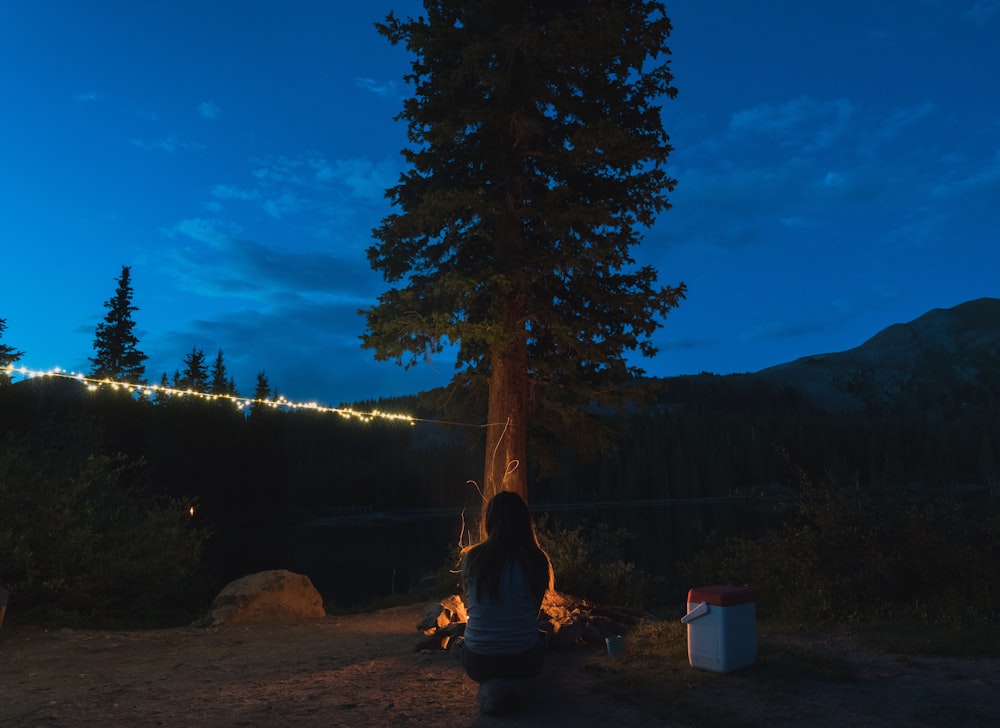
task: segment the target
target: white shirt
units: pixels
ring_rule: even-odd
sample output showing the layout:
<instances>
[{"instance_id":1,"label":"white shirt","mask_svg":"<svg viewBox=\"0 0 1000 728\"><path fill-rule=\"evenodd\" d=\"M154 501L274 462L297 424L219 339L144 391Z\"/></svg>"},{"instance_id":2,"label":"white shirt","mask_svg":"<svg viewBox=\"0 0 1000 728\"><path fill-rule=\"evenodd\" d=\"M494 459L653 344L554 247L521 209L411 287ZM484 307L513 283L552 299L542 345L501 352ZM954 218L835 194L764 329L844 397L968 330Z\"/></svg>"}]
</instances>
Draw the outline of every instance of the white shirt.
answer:
<instances>
[{"instance_id":1,"label":"white shirt","mask_svg":"<svg viewBox=\"0 0 1000 728\"><path fill-rule=\"evenodd\" d=\"M539 639L537 622L540 605L531 592L526 573L518 561L508 561L501 572L500 585L501 600L495 600L484 584L482 599L477 598L475 581L467 579L465 565L463 561L463 584L465 588L468 620L464 636L466 646L477 654L488 655L520 654L535 647Z\"/></svg>"}]
</instances>

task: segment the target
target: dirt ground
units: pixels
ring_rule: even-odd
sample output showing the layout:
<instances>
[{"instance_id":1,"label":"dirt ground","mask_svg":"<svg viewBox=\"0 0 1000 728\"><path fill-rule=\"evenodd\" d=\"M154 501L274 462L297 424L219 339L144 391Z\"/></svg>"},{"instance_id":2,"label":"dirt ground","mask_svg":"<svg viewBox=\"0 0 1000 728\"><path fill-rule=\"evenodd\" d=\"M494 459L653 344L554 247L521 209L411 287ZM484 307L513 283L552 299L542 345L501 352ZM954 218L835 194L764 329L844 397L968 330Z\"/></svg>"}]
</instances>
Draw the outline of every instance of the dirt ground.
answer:
<instances>
[{"instance_id":1,"label":"dirt ground","mask_svg":"<svg viewBox=\"0 0 1000 728\"><path fill-rule=\"evenodd\" d=\"M476 685L466 678L457 659L448 652L414 652L422 636L416 629L423 604L352 616L336 616L297 625L173 629L135 632L7 629L0 633L0 726L168 726L291 726L419 726L456 728L462 726L676 726L718 722L723 707L729 724L782 726L996 725L1000 712L1000 661L894 657L859 648L846 638L801 637L802 646L848 660L854 677L846 681L800 679L768 670L766 663L727 676L695 671L684 662L675 668L691 672L691 682L682 681L685 704L704 707L704 717L673 721L656 718L644 707L615 699L604 684L610 659L602 649L582 648L551 653L534 703L506 716L480 716L476 707ZM759 634L761 647L771 638Z\"/></svg>"}]
</instances>

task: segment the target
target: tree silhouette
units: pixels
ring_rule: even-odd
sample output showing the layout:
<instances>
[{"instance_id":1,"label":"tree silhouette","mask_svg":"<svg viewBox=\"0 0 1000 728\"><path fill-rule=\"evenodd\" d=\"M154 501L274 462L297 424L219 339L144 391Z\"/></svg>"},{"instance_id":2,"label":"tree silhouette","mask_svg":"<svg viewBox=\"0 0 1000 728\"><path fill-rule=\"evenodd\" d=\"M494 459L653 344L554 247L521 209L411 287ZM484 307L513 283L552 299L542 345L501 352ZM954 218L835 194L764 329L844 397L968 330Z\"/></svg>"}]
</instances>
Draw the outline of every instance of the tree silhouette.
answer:
<instances>
[{"instance_id":1,"label":"tree silhouette","mask_svg":"<svg viewBox=\"0 0 1000 728\"><path fill-rule=\"evenodd\" d=\"M428 0L425 18L401 20L391 14L376 29L393 44L403 43L415 56L408 79L416 88L398 117L406 121L411 148L402 151L411 168L386 193L397 209L373 232L378 242L367 251L370 263L392 286L368 310L363 343L378 359L411 365L454 344L459 368L449 390L485 393L488 404L484 496L509 488L527 498L526 459L528 420L584 451L600 445L606 433L586 411L589 404L620 404L623 385L642 371L625 360L628 353L655 354L649 338L685 294L685 286L659 287L655 269L636 265L631 251L662 209L675 183L663 169L671 148L661 122L659 100L675 96L665 42L672 27L661 2L598 0L570 7L555 0Z\"/></svg>"},{"instance_id":2,"label":"tree silhouette","mask_svg":"<svg viewBox=\"0 0 1000 728\"><path fill-rule=\"evenodd\" d=\"M266 400L271 398L271 389L266 372L262 370L257 374L256 385L254 394L254 398L260 400Z\"/></svg>"},{"instance_id":3,"label":"tree silhouette","mask_svg":"<svg viewBox=\"0 0 1000 728\"><path fill-rule=\"evenodd\" d=\"M178 377L175 373L175 387L201 393L209 392L209 374L203 350L193 347L190 353L186 355L183 362L184 366Z\"/></svg>"},{"instance_id":4,"label":"tree silhouette","mask_svg":"<svg viewBox=\"0 0 1000 728\"><path fill-rule=\"evenodd\" d=\"M95 378L129 382L138 384L144 381L145 367L143 363L148 357L138 349L138 339L134 330L136 325L131 315L139 309L132 304L133 291L131 286L129 266L122 266L121 276L117 279L118 285L114 296L103 304L108 311L103 322L98 324L95 334L94 346L95 356L89 359L94 367L91 374Z\"/></svg>"},{"instance_id":5,"label":"tree silhouette","mask_svg":"<svg viewBox=\"0 0 1000 728\"><path fill-rule=\"evenodd\" d=\"M175 372L175 377L173 383L168 379L166 372L162 372L159 384L160 390L157 391L154 397L154 403L162 404L168 401L172 396L164 391L171 388L176 385L179 374Z\"/></svg>"},{"instance_id":6,"label":"tree silhouette","mask_svg":"<svg viewBox=\"0 0 1000 728\"><path fill-rule=\"evenodd\" d=\"M211 379L208 391L213 394L229 396L236 396L237 392L234 380L229 377L224 361L222 349L219 349L211 370Z\"/></svg>"},{"instance_id":7,"label":"tree silhouette","mask_svg":"<svg viewBox=\"0 0 1000 728\"><path fill-rule=\"evenodd\" d=\"M23 356L23 352L5 344L0 344L0 370L11 366L19 360ZM9 383L10 379L9 375L5 371L0 371L0 385ZM6 319L0 318L0 338L2 338L3 334L7 327Z\"/></svg>"},{"instance_id":8,"label":"tree silhouette","mask_svg":"<svg viewBox=\"0 0 1000 728\"><path fill-rule=\"evenodd\" d=\"M254 401L251 405L251 416L261 414L264 410L268 409L268 405L262 403L269 400L274 397L266 372L262 369L257 375L255 388L253 397Z\"/></svg>"}]
</instances>

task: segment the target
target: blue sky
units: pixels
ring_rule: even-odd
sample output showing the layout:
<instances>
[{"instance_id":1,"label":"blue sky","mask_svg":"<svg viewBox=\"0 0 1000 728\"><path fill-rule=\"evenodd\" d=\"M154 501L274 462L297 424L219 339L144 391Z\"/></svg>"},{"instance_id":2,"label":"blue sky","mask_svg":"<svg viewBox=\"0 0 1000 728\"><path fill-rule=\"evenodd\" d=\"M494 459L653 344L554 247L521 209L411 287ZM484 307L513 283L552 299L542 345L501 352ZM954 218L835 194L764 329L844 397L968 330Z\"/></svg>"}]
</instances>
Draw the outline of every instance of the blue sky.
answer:
<instances>
[{"instance_id":1,"label":"blue sky","mask_svg":"<svg viewBox=\"0 0 1000 728\"><path fill-rule=\"evenodd\" d=\"M447 358L410 370L375 361L358 343L365 322L355 312L371 304L386 285L366 264L371 230L390 209L382 194L401 172L405 127L393 119L407 93L408 54L379 37L371 25L392 10L403 16L420 13L417 2L296 0L133 2L129 0L0 2L0 199L3 228L0 258L0 315L9 325L2 342L24 351L24 366L87 371L96 328L123 265L131 265L138 332L150 379L174 372L194 346L212 358L220 348L241 392L249 394L261 369L285 397L331 404L411 393L447 382L455 369ZM663 119L675 149L669 167L679 186L635 257L658 268L663 284L687 283L690 293L654 338L660 355L636 362L652 375L747 372L813 354L851 349L887 326L978 297L1000 297L1000 83L1000 0L841 0L837 2L691 0L666 4L675 29L670 42L678 98L664 102Z\"/></svg>"}]
</instances>

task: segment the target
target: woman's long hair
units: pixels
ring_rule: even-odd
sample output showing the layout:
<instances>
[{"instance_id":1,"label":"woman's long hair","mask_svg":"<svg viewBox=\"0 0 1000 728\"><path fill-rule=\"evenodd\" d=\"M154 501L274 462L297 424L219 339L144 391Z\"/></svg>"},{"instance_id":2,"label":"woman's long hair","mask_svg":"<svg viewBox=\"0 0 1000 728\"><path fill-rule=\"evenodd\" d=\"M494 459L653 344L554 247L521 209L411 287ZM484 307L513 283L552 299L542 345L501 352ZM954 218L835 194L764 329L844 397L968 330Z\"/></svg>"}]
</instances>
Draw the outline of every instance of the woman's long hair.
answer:
<instances>
[{"instance_id":1,"label":"woman's long hair","mask_svg":"<svg viewBox=\"0 0 1000 728\"><path fill-rule=\"evenodd\" d=\"M475 583L477 598L481 598L485 590L495 599L501 599L501 574L506 563L513 560L521 564L527 578L532 593L540 603L548 589L553 589L553 574L549 558L539 545L527 505L520 495L511 491L501 491L495 495L487 505L485 517L486 540L462 550L468 578Z\"/></svg>"}]
</instances>

